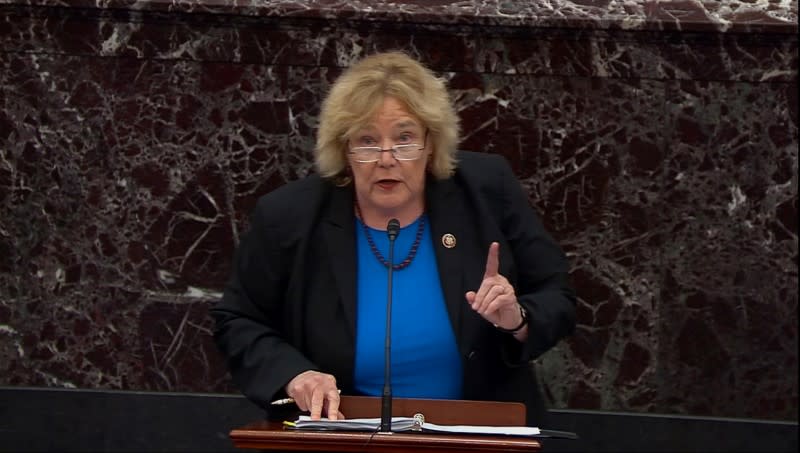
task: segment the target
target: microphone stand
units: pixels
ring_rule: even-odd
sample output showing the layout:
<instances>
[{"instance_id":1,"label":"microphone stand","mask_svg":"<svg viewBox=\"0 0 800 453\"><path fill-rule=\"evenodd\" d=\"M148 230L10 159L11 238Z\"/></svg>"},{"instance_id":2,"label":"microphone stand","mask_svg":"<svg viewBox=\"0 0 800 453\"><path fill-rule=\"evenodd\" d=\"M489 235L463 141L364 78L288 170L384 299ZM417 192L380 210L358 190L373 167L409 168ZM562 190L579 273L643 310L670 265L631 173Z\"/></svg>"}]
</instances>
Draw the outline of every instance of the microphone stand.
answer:
<instances>
[{"instance_id":1,"label":"microphone stand","mask_svg":"<svg viewBox=\"0 0 800 453\"><path fill-rule=\"evenodd\" d=\"M387 227L387 235L389 240L389 244L387 282L387 304L386 321L385 344L385 359L384 382L381 404L381 421L379 433L391 433L392 415L391 363L391 329L392 307L392 281L394 261L393 257L394 251L394 243L400 229L399 221L393 218L389 220Z\"/></svg>"}]
</instances>

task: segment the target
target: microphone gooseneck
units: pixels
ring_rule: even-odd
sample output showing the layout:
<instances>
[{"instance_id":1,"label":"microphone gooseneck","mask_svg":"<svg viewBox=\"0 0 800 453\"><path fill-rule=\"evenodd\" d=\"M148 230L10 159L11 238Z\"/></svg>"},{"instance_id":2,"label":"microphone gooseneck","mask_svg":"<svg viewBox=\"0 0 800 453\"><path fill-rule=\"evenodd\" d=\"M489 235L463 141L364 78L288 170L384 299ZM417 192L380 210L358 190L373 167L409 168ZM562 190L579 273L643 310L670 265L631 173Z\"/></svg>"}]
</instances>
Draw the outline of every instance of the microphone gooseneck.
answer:
<instances>
[{"instance_id":1,"label":"microphone gooseneck","mask_svg":"<svg viewBox=\"0 0 800 453\"><path fill-rule=\"evenodd\" d=\"M384 382L382 396L380 432L391 432L392 406L391 371L391 335L392 301L392 279L394 263L394 242L398 235L400 230L400 225L397 219L391 218L387 225L387 234L389 241L389 245L387 279L387 296L386 319L385 346L385 359Z\"/></svg>"}]
</instances>

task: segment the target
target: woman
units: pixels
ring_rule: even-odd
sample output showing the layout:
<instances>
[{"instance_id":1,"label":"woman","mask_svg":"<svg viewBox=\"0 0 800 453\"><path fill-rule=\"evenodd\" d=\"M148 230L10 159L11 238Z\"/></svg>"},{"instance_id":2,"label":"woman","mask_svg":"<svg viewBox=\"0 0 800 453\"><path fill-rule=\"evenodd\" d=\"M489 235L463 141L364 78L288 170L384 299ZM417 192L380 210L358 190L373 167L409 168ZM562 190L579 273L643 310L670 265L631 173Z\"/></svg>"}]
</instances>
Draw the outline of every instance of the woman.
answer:
<instances>
[{"instance_id":1,"label":"woman","mask_svg":"<svg viewBox=\"0 0 800 453\"><path fill-rule=\"evenodd\" d=\"M444 83L419 63L400 52L372 55L352 66L334 84L321 109L316 154L318 174L288 184L261 198L252 216L250 230L241 241L223 298L212 310L216 323L215 338L228 363L234 380L248 398L266 409L271 400L287 395L314 417L343 418L339 410L339 393L379 395L383 384L388 257L387 222L397 218L401 228L394 247L392 324L392 388L395 397L520 401L527 404L529 423L540 424L544 409L530 362L575 329L574 294L568 283L568 266L562 252L545 231L504 159L498 156L456 151L459 123Z\"/></svg>"}]
</instances>

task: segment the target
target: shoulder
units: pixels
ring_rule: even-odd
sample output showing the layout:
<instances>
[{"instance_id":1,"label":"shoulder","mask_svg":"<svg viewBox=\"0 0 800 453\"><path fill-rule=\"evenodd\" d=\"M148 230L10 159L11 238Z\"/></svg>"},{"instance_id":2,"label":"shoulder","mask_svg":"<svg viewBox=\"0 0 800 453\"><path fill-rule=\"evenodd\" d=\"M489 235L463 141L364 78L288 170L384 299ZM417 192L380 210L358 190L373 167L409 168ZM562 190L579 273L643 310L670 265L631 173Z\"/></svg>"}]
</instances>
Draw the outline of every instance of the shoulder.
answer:
<instances>
[{"instance_id":1,"label":"shoulder","mask_svg":"<svg viewBox=\"0 0 800 453\"><path fill-rule=\"evenodd\" d=\"M314 174L304 178L290 182L260 197L256 205L254 215L259 217L262 222L268 225L285 224L290 225L305 218L312 218L333 186L330 182Z\"/></svg>"}]
</instances>

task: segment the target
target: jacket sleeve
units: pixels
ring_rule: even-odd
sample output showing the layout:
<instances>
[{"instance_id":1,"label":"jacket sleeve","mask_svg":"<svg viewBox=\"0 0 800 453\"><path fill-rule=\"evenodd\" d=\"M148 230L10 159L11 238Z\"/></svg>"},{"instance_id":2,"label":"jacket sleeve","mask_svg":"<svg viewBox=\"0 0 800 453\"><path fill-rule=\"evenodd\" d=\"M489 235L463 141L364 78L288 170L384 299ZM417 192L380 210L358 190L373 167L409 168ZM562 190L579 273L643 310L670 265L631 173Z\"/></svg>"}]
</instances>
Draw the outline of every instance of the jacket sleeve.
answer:
<instances>
[{"instance_id":1,"label":"jacket sleeve","mask_svg":"<svg viewBox=\"0 0 800 453\"><path fill-rule=\"evenodd\" d=\"M243 236L235 254L232 270L222 297L210 311L215 323L214 338L219 349L227 360L228 368L235 383L246 397L263 408L267 408L272 399L282 396L283 388L295 375L317 367L288 341L289 336L287 317L287 286L293 259L295 240L290 233L291 229L286 226L285 211L274 205L272 198L268 195L260 200L251 218L249 231Z\"/></svg>"},{"instance_id":2,"label":"jacket sleeve","mask_svg":"<svg viewBox=\"0 0 800 453\"><path fill-rule=\"evenodd\" d=\"M565 254L545 229L514 174L505 159L501 159L500 176L502 183L502 208L499 214L503 233L510 246L516 267L516 274L514 284L518 300L528 313L528 339L524 345L511 338L509 343L514 346L505 351L508 362L522 364L541 355L557 344L559 340L573 332L576 324L575 303L575 293L569 281L569 267Z\"/></svg>"}]
</instances>

